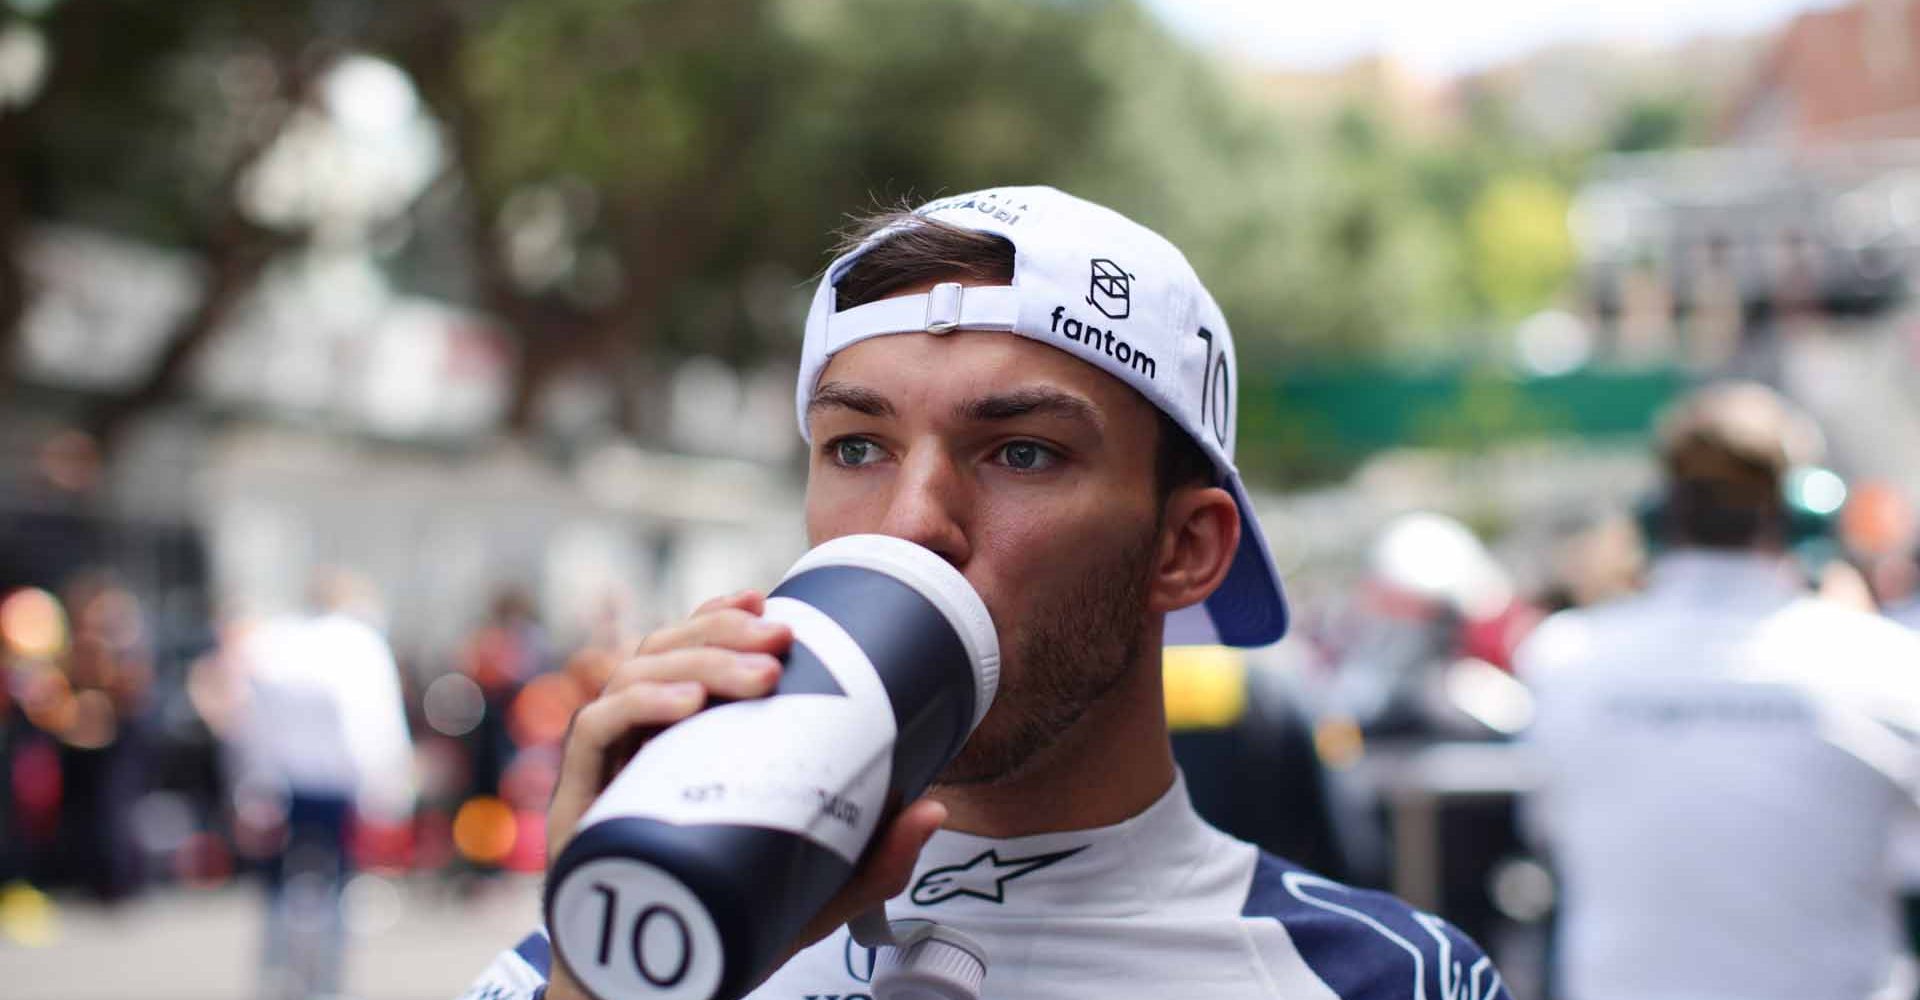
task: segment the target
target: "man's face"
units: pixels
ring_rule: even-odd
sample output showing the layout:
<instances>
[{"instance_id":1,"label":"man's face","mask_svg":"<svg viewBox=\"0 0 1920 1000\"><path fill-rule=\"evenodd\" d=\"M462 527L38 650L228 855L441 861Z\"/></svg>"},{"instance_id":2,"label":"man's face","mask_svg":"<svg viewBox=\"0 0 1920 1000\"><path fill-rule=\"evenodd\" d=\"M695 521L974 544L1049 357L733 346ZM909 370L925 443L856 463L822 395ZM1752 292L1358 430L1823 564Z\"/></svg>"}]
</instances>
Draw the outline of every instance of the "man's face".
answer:
<instances>
[{"instance_id":1,"label":"man's face","mask_svg":"<svg viewBox=\"0 0 1920 1000\"><path fill-rule=\"evenodd\" d=\"M950 560L979 592L999 628L1003 672L995 705L941 782L951 784L990 782L1012 775L1037 752L1051 745L1124 676L1138 657L1159 516L1154 477L1158 425L1152 405L1119 381L1057 349L1010 334L965 331L947 335L899 334L871 338L837 353L822 373L808 415L812 441L806 515L811 544L854 533L888 534L917 542Z\"/></svg>"}]
</instances>

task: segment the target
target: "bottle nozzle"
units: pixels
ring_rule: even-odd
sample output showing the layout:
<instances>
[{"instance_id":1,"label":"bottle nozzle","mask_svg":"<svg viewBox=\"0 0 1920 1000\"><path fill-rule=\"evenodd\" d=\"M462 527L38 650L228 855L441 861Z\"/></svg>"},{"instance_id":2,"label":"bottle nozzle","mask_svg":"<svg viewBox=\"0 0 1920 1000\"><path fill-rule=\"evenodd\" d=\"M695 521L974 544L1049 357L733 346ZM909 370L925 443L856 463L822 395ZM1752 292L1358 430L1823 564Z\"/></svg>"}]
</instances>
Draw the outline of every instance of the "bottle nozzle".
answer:
<instances>
[{"instance_id":1,"label":"bottle nozzle","mask_svg":"<svg viewBox=\"0 0 1920 1000\"><path fill-rule=\"evenodd\" d=\"M872 983L875 1000L978 1000L987 967L985 947L957 930L926 920L889 921L883 907L876 907L848 922L855 941L876 951Z\"/></svg>"}]
</instances>

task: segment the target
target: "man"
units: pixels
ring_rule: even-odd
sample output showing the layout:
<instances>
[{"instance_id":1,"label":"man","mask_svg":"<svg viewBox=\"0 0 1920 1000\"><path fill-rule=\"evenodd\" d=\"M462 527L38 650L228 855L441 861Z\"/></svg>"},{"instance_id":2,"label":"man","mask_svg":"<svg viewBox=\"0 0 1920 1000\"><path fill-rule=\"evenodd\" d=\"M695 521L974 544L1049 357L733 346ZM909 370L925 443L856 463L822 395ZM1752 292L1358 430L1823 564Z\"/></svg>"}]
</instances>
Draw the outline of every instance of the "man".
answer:
<instances>
[{"instance_id":1,"label":"man","mask_svg":"<svg viewBox=\"0 0 1920 1000\"><path fill-rule=\"evenodd\" d=\"M1818 433L1781 398L1762 386L1736 383L1707 388L1681 401L1659 426L1658 443L1666 483L1661 522L1666 544L1643 595L1550 618L1519 650L1519 667L1538 697L1534 732L1546 779L1536 810L1562 882L1561 985L1569 1000L1689 1000L1911 996L1912 983L1901 984L1894 888L1887 845L1897 817L1913 808L1914 735L1920 728L1920 642L1892 623L1810 595L1786 556L1787 518L1781 485L1791 466L1813 460Z\"/></svg>"},{"instance_id":2,"label":"man","mask_svg":"<svg viewBox=\"0 0 1920 1000\"><path fill-rule=\"evenodd\" d=\"M273 847L267 861L268 915L264 945L262 995L274 998L338 994L344 973L347 946L343 891L352 871L351 833L357 823L400 824L410 818L414 799L412 749L398 669L386 639L377 627L377 598L370 583L349 571L327 568L316 573L310 592L311 613L246 633L234 655L246 670L248 695L236 747L240 776L233 794L243 840Z\"/></svg>"},{"instance_id":3,"label":"man","mask_svg":"<svg viewBox=\"0 0 1920 1000\"><path fill-rule=\"evenodd\" d=\"M869 996L874 956L839 927L848 917L889 899L892 918L924 917L962 931L987 949L986 997L1505 997L1497 975L1470 939L1384 895L1350 891L1212 830L1195 816L1170 754L1160 674L1162 642L1200 640L1255 647L1279 639L1287 621L1278 579L1232 463L1236 393L1232 343L1223 318L1181 254L1162 238L1110 211L1047 188L1005 188L954 197L872 220L826 273L809 317L796 403L812 449L805 512L811 543L862 531L905 537L950 560L980 593L999 629L1003 680L993 708L928 797L907 806L875 842L858 873L753 997ZM789 633L758 618L764 598L750 592L710 601L687 622L654 634L577 717L549 821L551 852L563 845L628 733L684 719L711 697L753 697L771 689ZM500 959L469 997L529 997L551 970L549 1000L582 995L537 935Z\"/></svg>"}]
</instances>

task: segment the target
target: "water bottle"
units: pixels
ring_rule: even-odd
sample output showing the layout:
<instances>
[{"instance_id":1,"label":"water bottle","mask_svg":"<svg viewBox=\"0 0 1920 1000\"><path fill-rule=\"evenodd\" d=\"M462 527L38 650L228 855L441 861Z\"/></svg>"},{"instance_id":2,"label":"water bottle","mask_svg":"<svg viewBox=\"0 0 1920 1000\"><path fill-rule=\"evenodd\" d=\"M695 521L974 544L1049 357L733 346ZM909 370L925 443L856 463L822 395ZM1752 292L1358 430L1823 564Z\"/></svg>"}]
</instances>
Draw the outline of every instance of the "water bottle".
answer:
<instances>
[{"instance_id":1,"label":"water bottle","mask_svg":"<svg viewBox=\"0 0 1920 1000\"><path fill-rule=\"evenodd\" d=\"M702 1000L737 996L769 973L783 950L849 877L873 833L928 786L985 716L998 686L999 653L996 632L983 603L958 571L932 552L899 538L854 534L825 543L802 556L768 597L765 618L786 623L795 637L775 691L769 697L714 705L651 738L590 807L551 872L544 906L552 942L579 983L601 1000Z\"/></svg>"}]
</instances>

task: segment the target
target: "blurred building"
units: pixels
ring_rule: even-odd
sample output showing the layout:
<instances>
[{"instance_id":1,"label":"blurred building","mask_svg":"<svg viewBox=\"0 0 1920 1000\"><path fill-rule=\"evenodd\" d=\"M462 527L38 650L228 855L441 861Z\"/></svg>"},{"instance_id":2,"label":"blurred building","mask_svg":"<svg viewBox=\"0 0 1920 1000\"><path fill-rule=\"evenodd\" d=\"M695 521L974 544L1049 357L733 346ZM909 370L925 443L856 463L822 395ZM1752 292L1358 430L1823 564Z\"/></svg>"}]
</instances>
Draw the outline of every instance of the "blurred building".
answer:
<instances>
[{"instance_id":1,"label":"blurred building","mask_svg":"<svg viewBox=\"0 0 1920 1000\"><path fill-rule=\"evenodd\" d=\"M625 442L592 385L557 384L530 446L499 443L516 361L511 339L484 315L395 289L365 248L294 255L239 305L194 366L189 402L160 406L105 457L96 443L61 428L107 394L125 392L153 363L204 279L191 257L87 229L45 226L31 240L25 264L38 292L21 332L17 361L24 392L0 405L7 427L0 449L0 533L21 536L16 567L41 566L16 583L51 586L80 563L120 561L131 525L168 553L185 546L200 562L181 569L204 604L241 604L257 612L296 607L306 578L321 561L362 567L391 598L389 629L403 652L448 653L500 583L530 586L570 640L610 586L632 593L645 619L677 615L706 593L773 579L800 546L795 485L775 460L791 455L790 380L781 370L747 378L698 359L671 374L668 437L684 454L647 453ZM31 543L70 535L95 542Z\"/></svg>"},{"instance_id":2,"label":"blurred building","mask_svg":"<svg viewBox=\"0 0 1920 1000\"><path fill-rule=\"evenodd\" d=\"M1718 129L1720 140L1728 145L1807 149L1884 140L1920 139L1920 4L1910 0L1858 0L1841 6L1799 14L1777 39L1755 74L1725 112Z\"/></svg>"},{"instance_id":3,"label":"blurred building","mask_svg":"<svg viewBox=\"0 0 1920 1000\"><path fill-rule=\"evenodd\" d=\"M1882 478L1905 490L1920 490L1920 318L1911 304L1920 226L1920 3L1909 0L1864 0L1799 16L1775 38L1719 121L1716 148L1610 158L1602 163L1574 202L1573 219L1600 356L1646 365L1678 363L1694 377L1745 376L1774 384L1806 406L1831 432L1834 462L1844 473Z\"/></svg>"}]
</instances>

